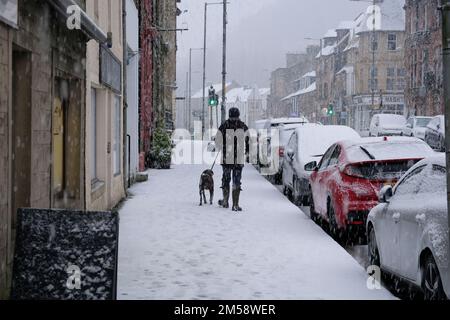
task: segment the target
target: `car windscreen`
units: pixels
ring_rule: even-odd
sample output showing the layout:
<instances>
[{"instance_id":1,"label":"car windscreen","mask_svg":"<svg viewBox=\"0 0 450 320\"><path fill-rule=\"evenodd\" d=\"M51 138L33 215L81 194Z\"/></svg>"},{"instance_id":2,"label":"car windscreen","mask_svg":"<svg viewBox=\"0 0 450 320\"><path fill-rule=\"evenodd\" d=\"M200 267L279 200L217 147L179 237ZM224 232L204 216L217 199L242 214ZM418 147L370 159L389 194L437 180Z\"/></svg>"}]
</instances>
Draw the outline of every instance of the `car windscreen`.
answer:
<instances>
[{"instance_id":1,"label":"car windscreen","mask_svg":"<svg viewBox=\"0 0 450 320\"><path fill-rule=\"evenodd\" d=\"M416 164L420 160L409 160L387 161L374 161L376 162L363 163L352 165L352 172L357 176L365 179L383 181L390 181L395 182L399 180L408 170Z\"/></svg>"}]
</instances>

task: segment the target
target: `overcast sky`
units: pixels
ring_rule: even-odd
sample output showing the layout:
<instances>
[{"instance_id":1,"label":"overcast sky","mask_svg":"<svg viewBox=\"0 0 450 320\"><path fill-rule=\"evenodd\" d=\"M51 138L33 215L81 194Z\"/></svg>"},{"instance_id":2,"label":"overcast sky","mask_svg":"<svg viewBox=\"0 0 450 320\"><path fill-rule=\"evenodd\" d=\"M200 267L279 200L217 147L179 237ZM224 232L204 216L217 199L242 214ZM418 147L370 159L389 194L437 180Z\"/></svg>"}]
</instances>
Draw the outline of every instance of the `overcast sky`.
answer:
<instances>
[{"instance_id":1,"label":"overcast sky","mask_svg":"<svg viewBox=\"0 0 450 320\"><path fill-rule=\"evenodd\" d=\"M228 80L235 80L241 84L251 85L256 84L261 87L269 85L270 71L285 65L285 52L301 52L308 44L320 44L313 41L304 40L305 37L319 38L324 35L327 30L336 27L340 21L353 19L370 4L366 2L359 3L348 0L229 0L228 27ZM204 0L182 0L178 7L182 10L188 10L178 18L178 26L190 28L188 32L178 33L178 70L177 75L180 95L184 95L189 57L189 48L201 48L203 44L203 26ZM222 5L209 5L208 9L207 56L207 84L221 82L222 51ZM193 51L193 93L201 88L202 74L202 51ZM221 2L215 0L209 2Z\"/></svg>"}]
</instances>

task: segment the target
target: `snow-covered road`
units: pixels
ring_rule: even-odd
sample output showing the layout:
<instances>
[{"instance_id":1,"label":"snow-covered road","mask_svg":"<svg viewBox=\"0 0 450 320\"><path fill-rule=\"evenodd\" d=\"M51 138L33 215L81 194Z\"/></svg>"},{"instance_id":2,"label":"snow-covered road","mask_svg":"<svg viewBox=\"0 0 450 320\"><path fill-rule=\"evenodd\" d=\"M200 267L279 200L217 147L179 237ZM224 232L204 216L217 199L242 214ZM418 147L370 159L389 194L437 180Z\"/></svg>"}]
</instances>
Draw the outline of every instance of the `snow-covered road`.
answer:
<instances>
[{"instance_id":1,"label":"snow-covered road","mask_svg":"<svg viewBox=\"0 0 450 320\"><path fill-rule=\"evenodd\" d=\"M244 169L242 203L245 212L237 214L214 206L198 206L198 182L200 174L207 166L197 165L180 165L166 171L149 171L149 181L135 186L130 190L133 195L120 210L120 229L118 299L393 299L392 295L385 290L369 290L366 285L367 277L364 269L344 250L257 172L251 165ZM216 194L215 204L219 198L221 168L216 166L215 173Z\"/></svg>"}]
</instances>

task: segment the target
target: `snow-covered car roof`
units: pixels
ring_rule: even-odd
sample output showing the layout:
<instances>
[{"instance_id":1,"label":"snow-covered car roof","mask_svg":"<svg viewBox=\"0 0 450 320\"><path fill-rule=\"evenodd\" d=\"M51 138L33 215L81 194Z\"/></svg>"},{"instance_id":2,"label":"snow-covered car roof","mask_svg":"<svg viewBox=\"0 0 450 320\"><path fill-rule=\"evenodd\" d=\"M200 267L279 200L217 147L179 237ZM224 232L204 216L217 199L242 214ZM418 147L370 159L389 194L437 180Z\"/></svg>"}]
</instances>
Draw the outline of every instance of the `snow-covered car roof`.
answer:
<instances>
[{"instance_id":1,"label":"snow-covered car roof","mask_svg":"<svg viewBox=\"0 0 450 320\"><path fill-rule=\"evenodd\" d=\"M377 116L378 118L379 116L380 121L385 122L406 123L406 119L405 117L401 115L391 114L378 114L373 117Z\"/></svg>"},{"instance_id":2,"label":"snow-covered car roof","mask_svg":"<svg viewBox=\"0 0 450 320\"><path fill-rule=\"evenodd\" d=\"M345 126L339 126L331 125L327 126L315 124L306 124L296 129L299 139L299 152L306 157L315 157L323 155L327 150L331 146L338 141L359 139L360 135L356 131L349 127Z\"/></svg>"},{"instance_id":3,"label":"snow-covered car roof","mask_svg":"<svg viewBox=\"0 0 450 320\"><path fill-rule=\"evenodd\" d=\"M309 121L304 117L300 117L298 118L283 118L271 119L270 121L272 126L274 126L284 124L304 123L309 123Z\"/></svg>"},{"instance_id":4,"label":"snow-covered car roof","mask_svg":"<svg viewBox=\"0 0 450 320\"><path fill-rule=\"evenodd\" d=\"M436 154L428 144L417 138L405 137L376 137L374 138L361 138L356 140L344 141L340 144L347 150L347 156L350 162L358 162L376 160L418 159L422 159L432 156Z\"/></svg>"}]
</instances>

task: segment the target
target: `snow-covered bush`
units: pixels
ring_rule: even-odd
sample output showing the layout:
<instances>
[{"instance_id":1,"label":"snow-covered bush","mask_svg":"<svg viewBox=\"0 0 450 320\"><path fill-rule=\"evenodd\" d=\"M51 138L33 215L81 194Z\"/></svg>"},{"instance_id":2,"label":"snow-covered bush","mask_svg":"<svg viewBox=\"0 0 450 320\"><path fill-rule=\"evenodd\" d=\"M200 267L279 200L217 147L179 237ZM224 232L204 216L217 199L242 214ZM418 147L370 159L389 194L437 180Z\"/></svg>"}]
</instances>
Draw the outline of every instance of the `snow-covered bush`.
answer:
<instances>
[{"instance_id":1,"label":"snow-covered bush","mask_svg":"<svg viewBox=\"0 0 450 320\"><path fill-rule=\"evenodd\" d=\"M150 160L152 168L161 169L170 169L171 161L172 149L172 145L171 140L169 135L164 129L159 128L154 132L153 143L150 152Z\"/></svg>"}]
</instances>

